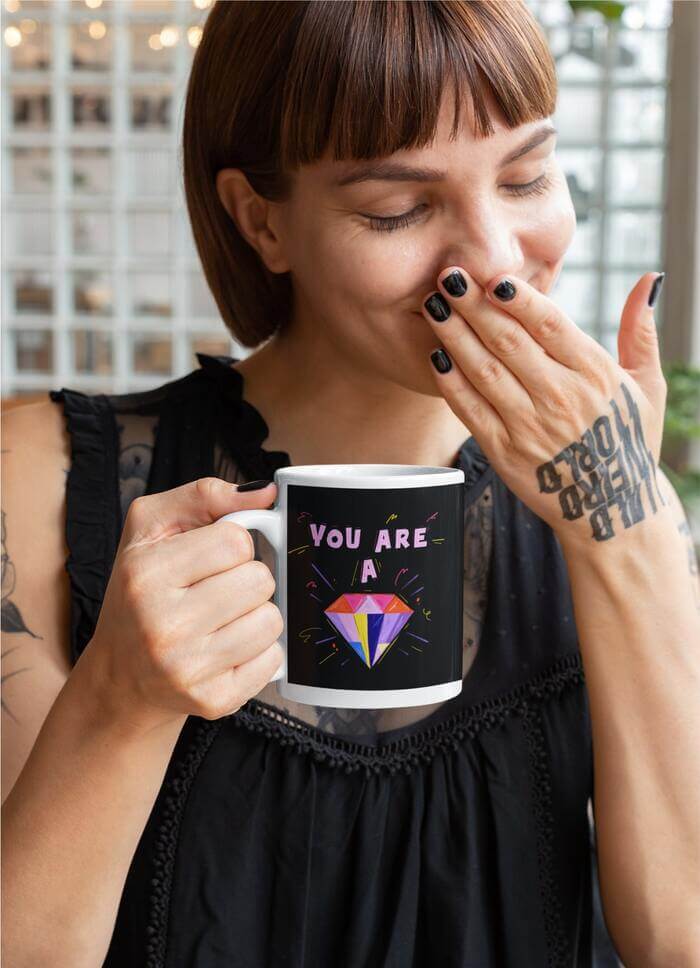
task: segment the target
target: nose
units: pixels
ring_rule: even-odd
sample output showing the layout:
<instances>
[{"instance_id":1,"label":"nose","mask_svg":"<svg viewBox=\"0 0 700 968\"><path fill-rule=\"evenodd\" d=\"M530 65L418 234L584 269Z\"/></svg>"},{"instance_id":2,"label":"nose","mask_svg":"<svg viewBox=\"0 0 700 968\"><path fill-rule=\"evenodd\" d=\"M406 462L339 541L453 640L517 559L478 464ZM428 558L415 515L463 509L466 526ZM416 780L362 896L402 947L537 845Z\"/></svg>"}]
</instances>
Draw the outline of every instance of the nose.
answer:
<instances>
[{"instance_id":1,"label":"nose","mask_svg":"<svg viewBox=\"0 0 700 968\"><path fill-rule=\"evenodd\" d=\"M449 231L459 237L460 241L447 243L442 253L440 265L435 267L435 276L445 268L452 265L463 267L482 288L495 276L503 274L521 275L525 262L519 231L520 221L510 218L500 209L485 202L480 205L471 205L467 216L455 220Z\"/></svg>"}]
</instances>

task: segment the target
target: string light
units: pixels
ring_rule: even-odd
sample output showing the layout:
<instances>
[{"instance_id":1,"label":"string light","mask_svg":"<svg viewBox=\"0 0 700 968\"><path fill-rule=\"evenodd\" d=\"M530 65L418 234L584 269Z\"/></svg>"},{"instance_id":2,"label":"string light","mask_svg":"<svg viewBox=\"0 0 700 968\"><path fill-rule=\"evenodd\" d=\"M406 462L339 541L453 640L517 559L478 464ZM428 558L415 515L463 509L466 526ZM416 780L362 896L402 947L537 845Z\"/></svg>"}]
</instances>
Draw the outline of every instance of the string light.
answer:
<instances>
[{"instance_id":1,"label":"string light","mask_svg":"<svg viewBox=\"0 0 700 968\"><path fill-rule=\"evenodd\" d=\"M4 40L6 45L11 48L18 47L22 42L22 35L20 30L15 26L8 26L4 32Z\"/></svg>"},{"instance_id":2,"label":"string light","mask_svg":"<svg viewBox=\"0 0 700 968\"><path fill-rule=\"evenodd\" d=\"M91 21L88 28L88 33L92 39L102 39L105 35L107 31L107 28L104 22L100 21Z\"/></svg>"},{"instance_id":3,"label":"string light","mask_svg":"<svg viewBox=\"0 0 700 968\"><path fill-rule=\"evenodd\" d=\"M192 47L197 47L201 40L203 32L202 28L199 26L190 26L187 31L187 35L188 41Z\"/></svg>"},{"instance_id":4,"label":"string light","mask_svg":"<svg viewBox=\"0 0 700 968\"><path fill-rule=\"evenodd\" d=\"M177 26L170 25L163 28L160 32L160 40L164 48L165 47L172 47L178 42L179 36L179 30Z\"/></svg>"}]
</instances>

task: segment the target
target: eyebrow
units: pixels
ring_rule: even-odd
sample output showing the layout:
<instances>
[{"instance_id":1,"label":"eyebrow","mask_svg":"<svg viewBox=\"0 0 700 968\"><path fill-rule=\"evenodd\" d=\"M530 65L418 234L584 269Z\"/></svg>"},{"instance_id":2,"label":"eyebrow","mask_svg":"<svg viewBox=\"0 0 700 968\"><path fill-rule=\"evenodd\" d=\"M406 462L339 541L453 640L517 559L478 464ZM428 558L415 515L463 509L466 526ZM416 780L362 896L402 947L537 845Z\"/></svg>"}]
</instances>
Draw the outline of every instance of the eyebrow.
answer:
<instances>
[{"instance_id":1,"label":"eyebrow","mask_svg":"<svg viewBox=\"0 0 700 968\"><path fill-rule=\"evenodd\" d=\"M344 187L348 185L371 180L380 180L404 182L437 182L446 180L448 173L440 169L411 166L387 160L357 166L334 180L333 185L337 187ZM505 156L499 163L498 167L502 168L520 158L557 133L556 127L549 123L535 130L525 142Z\"/></svg>"}]
</instances>

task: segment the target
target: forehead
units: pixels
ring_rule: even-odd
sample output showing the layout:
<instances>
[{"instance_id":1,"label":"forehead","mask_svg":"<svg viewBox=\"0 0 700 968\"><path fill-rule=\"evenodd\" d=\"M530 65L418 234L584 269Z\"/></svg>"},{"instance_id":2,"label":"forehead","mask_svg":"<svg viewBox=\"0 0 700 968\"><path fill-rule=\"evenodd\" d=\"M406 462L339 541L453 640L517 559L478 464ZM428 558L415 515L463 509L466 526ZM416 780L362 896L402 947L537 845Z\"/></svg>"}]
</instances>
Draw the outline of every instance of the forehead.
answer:
<instances>
[{"instance_id":1,"label":"forehead","mask_svg":"<svg viewBox=\"0 0 700 968\"><path fill-rule=\"evenodd\" d=\"M451 86L443 94L433 140L425 146L399 150L390 155L368 159L350 159L336 160L330 157L330 150L313 165L303 167L308 169L308 173L321 178L329 187L342 189L346 180L351 184L372 179L360 177L378 162L390 159L403 165L433 166L433 176L453 164L463 165L466 157L472 157L475 163L502 156L532 129L542 122L531 122L510 130L506 125L502 114L489 90L484 91L484 97L494 132L486 138L476 135L473 106L470 99L460 103L460 114L457 129L453 133L454 115L454 92Z\"/></svg>"}]
</instances>

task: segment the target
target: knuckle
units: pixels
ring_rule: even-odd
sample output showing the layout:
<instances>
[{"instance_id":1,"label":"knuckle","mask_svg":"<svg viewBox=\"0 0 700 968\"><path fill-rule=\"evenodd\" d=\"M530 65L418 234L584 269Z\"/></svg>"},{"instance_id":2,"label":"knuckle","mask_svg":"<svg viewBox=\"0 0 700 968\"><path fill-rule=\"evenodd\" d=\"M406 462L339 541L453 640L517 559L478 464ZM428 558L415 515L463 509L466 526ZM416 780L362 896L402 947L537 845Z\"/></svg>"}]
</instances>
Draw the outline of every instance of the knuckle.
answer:
<instances>
[{"instance_id":1,"label":"knuckle","mask_svg":"<svg viewBox=\"0 0 700 968\"><path fill-rule=\"evenodd\" d=\"M236 710L240 706L236 706L229 700L225 702L220 699L206 699L202 698L194 701L193 708L194 714L201 718L212 721L220 718Z\"/></svg>"},{"instance_id":2,"label":"knuckle","mask_svg":"<svg viewBox=\"0 0 700 968\"><path fill-rule=\"evenodd\" d=\"M223 521L222 524L226 525L226 533L228 542L233 548L237 559L243 562L251 561L254 557L255 553L255 548L252 536L247 529L233 521Z\"/></svg>"},{"instance_id":3,"label":"knuckle","mask_svg":"<svg viewBox=\"0 0 700 968\"><path fill-rule=\"evenodd\" d=\"M523 346L523 339L522 332L516 327L510 327L497 334L491 341L494 350L498 355L507 356L513 355L521 351Z\"/></svg>"},{"instance_id":4,"label":"knuckle","mask_svg":"<svg viewBox=\"0 0 700 968\"><path fill-rule=\"evenodd\" d=\"M640 325L637 330L639 342L645 346L656 346L659 342L658 331L656 325L653 320L647 320Z\"/></svg>"},{"instance_id":5,"label":"knuckle","mask_svg":"<svg viewBox=\"0 0 700 968\"><path fill-rule=\"evenodd\" d=\"M483 404L478 401L474 401L473 396L466 390L462 388L458 388L455 393L460 409L464 413L466 423L478 425L485 421L489 416Z\"/></svg>"},{"instance_id":6,"label":"knuckle","mask_svg":"<svg viewBox=\"0 0 700 968\"><path fill-rule=\"evenodd\" d=\"M489 385L497 383L502 378L504 371L503 365L496 358L490 357L480 363L477 369L477 379L481 382Z\"/></svg>"},{"instance_id":7,"label":"knuckle","mask_svg":"<svg viewBox=\"0 0 700 968\"><path fill-rule=\"evenodd\" d=\"M194 488L198 496L206 500L210 497L214 488L219 487L221 483L219 479L211 476L199 478L194 481Z\"/></svg>"},{"instance_id":8,"label":"knuckle","mask_svg":"<svg viewBox=\"0 0 700 968\"><path fill-rule=\"evenodd\" d=\"M527 441L528 445L537 447L541 443L549 443L549 435L545 433L540 417L536 411L529 411L521 416L521 439Z\"/></svg>"},{"instance_id":9,"label":"knuckle","mask_svg":"<svg viewBox=\"0 0 700 968\"><path fill-rule=\"evenodd\" d=\"M253 577L256 587L259 591L260 595L268 600L273 594L276 587L276 581L269 567L263 562L255 558L250 564L254 568Z\"/></svg>"},{"instance_id":10,"label":"knuckle","mask_svg":"<svg viewBox=\"0 0 700 968\"><path fill-rule=\"evenodd\" d=\"M265 637L273 640L277 639L282 632L284 627L283 619L280 610L273 602L268 601L259 607L261 624L263 628Z\"/></svg>"},{"instance_id":11,"label":"knuckle","mask_svg":"<svg viewBox=\"0 0 700 968\"><path fill-rule=\"evenodd\" d=\"M572 412L576 406L575 396L572 390L563 385L549 385L541 392L540 402L550 411L560 416Z\"/></svg>"},{"instance_id":12,"label":"knuckle","mask_svg":"<svg viewBox=\"0 0 700 968\"><path fill-rule=\"evenodd\" d=\"M607 396L610 388L608 375L606 367L600 363L596 364L595 358L591 358L589 362L581 371L581 376L587 388L601 395Z\"/></svg>"},{"instance_id":13,"label":"knuckle","mask_svg":"<svg viewBox=\"0 0 700 968\"><path fill-rule=\"evenodd\" d=\"M556 311L552 310L541 317L533 324L533 332L536 339L545 341L554 338L560 333L562 325L562 318Z\"/></svg>"},{"instance_id":14,"label":"knuckle","mask_svg":"<svg viewBox=\"0 0 700 968\"><path fill-rule=\"evenodd\" d=\"M150 573L151 567L145 555L134 552L122 557L120 570L122 587L126 598L131 602L138 602L143 598L151 581Z\"/></svg>"},{"instance_id":15,"label":"knuckle","mask_svg":"<svg viewBox=\"0 0 700 968\"><path fill-rule=\"evenodd\" d=\"M156 620L150 619L142 623L140 634L143 648L152 662L171 683L173 675L177 675L171 663L169 655L173 639L170 630L160 617Z\"/></svg>"},{"instance_id":16,"label":"knuckle","mask_svg":"<svg viewBox=\"0 0 700 968\"><path fill-rule=\"evenodd\" d=\"M149 500L149 495L139 495L130 502L125 521L125 528L127 520L131 524L143 520L144 515L148 506Z\"/></svg>"}]
</instances>

